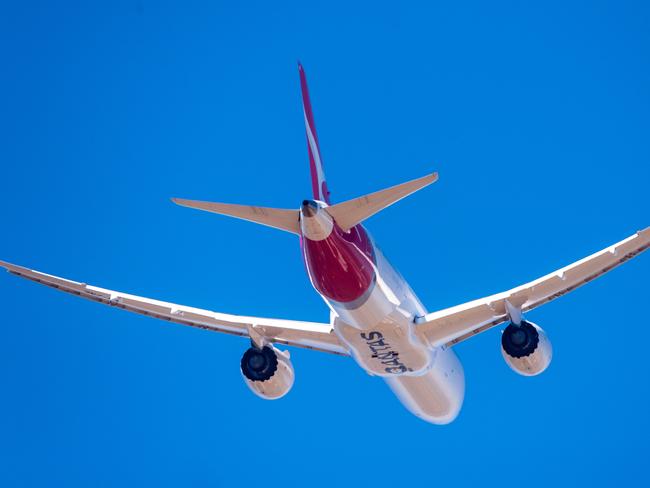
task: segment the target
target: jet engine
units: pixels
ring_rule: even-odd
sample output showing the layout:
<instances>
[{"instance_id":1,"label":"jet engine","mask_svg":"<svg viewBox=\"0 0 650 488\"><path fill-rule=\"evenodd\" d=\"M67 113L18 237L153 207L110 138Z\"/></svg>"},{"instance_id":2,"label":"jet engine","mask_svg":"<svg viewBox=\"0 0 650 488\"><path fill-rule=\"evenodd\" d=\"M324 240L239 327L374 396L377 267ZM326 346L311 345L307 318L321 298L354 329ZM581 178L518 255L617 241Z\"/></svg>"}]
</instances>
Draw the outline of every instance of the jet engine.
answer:
<instances>
[{"instance_id":1,"label":"jet engine","mask_svg":"<svg viewBox=\"0 0 650 488\"><path fill-rule=\"evenodd\" d=\"M519 374L526 376L534 376L539 374L546 370L550 363L552 358L552 347L550 342L542 328L530 322L522 320L520 326L510 323L503 332L501 348L504 359L510 368Z\"/></svg>"},{"instance_id":2,"label":"jet engine","mask_svg":"<svg viewBox=\"0 0 650 488\"><path fill-rule=\"evenodd\" d=\"M264 399L271 400L281 398L289 392L294 382L294 370L289 358L289 351L280 351L271 345L267 345L260 349L254 346L248 349L244 354L241 361L241 372L248 387L258 396Z\"/></svg>"}]
</instances>

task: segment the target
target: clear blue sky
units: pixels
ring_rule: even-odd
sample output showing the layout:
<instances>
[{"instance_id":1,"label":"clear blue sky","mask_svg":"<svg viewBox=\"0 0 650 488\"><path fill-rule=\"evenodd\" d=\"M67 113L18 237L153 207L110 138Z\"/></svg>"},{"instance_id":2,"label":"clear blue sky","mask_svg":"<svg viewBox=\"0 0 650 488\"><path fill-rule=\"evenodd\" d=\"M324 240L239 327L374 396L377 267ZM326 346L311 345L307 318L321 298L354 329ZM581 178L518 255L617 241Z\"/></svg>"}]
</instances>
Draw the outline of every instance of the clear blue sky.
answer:
<instances>
[{"instance_id":1,"label":"clear blue sky","mask_svg":"<svg viewBox=\"0 0 650 488\"><path fill-rule=\"evenodd\" d=\"M650 178L650 10L646 2L425 2L419 5L336 2L260 3L242 7L230 2L138 2L4 2L0 12L1 91L0 114L2 186L0 259L105 287L224 312L324 321L328 310L308 284L295 237L274 230L174 206L170 196L294 208L311 191L296 64L299 58L307 69L326 171L333 198L339 201L438 170L440 182L369 220L369 230L431 310L501 291L594 252L650 224L648 185ZM544 375L533 379L515 376L500 358L498 329L458 346L467 379L466 404L455 424L433 427L408 414L379 379L369 377L349 359L293 349L297 377L294 390L283 400L267 403L250 394L237 371L247 341L134 316L0 274L0 486L241 486L245 482L277 486L500 486L519 483L525 486L648 486L649 388L648 254L574 293L530 314L529 318L546 328L554 344L555 361Z\"/></svg>"}]
</instances>

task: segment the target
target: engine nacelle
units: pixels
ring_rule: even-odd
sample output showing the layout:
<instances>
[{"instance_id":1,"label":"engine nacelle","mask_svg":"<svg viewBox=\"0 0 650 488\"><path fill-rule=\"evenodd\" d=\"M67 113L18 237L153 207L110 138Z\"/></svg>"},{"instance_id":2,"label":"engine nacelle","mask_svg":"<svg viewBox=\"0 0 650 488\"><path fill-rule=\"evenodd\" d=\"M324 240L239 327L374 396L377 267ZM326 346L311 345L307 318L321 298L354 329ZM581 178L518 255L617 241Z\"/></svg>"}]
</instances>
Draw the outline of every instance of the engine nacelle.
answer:
<instances>
[{"instance_id":1,"label":"engine nacelle","mask_svg":"<svg viewBox=\"0 0 650 488\"><path fill-rule=\"evenodd\" d=\"M502 337L502 346L501 348L504 359L511 369L520 374L526 376L534 376L539 374L546 370L550 363L552 358L552 346L543 329L535 324L524 320L519 326L510 323L503 332Z\"/></svg>"},{"instance_id":2,"label":"engine nacelle","mask_svg":"<svg viewBox=\"0 0 650 488\"><path fill-rule=\"evenodd\" d=\"M293 367L289 359L289 351L282 352L272 346L268 345L262 348L252 347L245 352L241 361L241 372L248 387L258 396L264 399L271 400L281 398L289 392L293 385L295 376Z\"/></svg>"}]
</instances>

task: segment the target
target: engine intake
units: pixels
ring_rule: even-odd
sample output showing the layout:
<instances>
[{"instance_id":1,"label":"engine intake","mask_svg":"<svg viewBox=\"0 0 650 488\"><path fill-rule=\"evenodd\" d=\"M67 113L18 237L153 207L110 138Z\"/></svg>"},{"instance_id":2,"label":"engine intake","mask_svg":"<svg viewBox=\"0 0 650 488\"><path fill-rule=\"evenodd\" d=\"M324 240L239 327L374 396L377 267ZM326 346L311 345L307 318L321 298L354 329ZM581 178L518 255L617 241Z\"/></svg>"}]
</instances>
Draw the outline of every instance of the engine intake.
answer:
<instances>
[{"instance_id":1,"label":"engine intake","mask_svg":"<svg viewBox=\"0 0 650 488\"><path fill-rule=\"evenodd\" d=\"M248 387L259 397L271 400L280 398L288 393L293 386L295 375L293 367L289 359L288 351L282 352L272 346L267 345L262 348L252 347L245 352L241 360L241 372Z\"/></svg>"},{"instance_id":2,"label":"engine intake","mask_svg":"<svg viewBox=\"0 0 650 488\"><path fill-rule=\"evenodd\" d=\"M261 349L252 347L245 352L241 360L241 369L244 376L251 381L265 381L270 379L276 371L278 366L278 361L277 356L271 347L267 346Z\"/></svg>"},{"instance_id":3,"label":"engine intake","mask_svg":"<svg viewBox=\"0 0 650 488\"><path fill-rule=\"evenodd\" d=\"M510 323L503 332L502 336L501 345L502 354L507 364L517 373L526 376L534 376L539 374L546 370L550 363L552 358L552 346L544 331L537 325L524 320L519 326Z\"/></svg>"},{"instance_id":4,"label":"engine intake","mask_svg":"<svg viewBox=\"0 0 650 488\"><path fill-rule=\"evenodd\" d=\"M505 352L510 356L514 358L519 358L528 356L534 352L538 346L539 342L539 334L536 328L530 322L522 321L521 325L517 326L511 323L507 326L502 335L502 346Z\"/></svg>"}]
</instances>

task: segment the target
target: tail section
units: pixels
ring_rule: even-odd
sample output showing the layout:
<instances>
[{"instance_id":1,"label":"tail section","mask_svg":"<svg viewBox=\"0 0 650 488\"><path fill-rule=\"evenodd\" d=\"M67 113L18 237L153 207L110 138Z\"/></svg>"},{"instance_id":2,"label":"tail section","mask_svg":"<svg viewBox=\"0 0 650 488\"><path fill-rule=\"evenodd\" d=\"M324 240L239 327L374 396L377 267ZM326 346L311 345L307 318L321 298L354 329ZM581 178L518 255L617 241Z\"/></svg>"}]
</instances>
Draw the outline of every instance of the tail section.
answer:
<instances>
[{"instance_id":1,"label":"tail section","mask_svg":"<svg viewBox=\"0 0 650 488\"><path fill-rule=\"evenodd\" d=\"M396 202L436 181L438 177L436 172L423 177L360 197L330 206L325 207L325 210L338 225L344 230L348 230L373 215ZM179 205L246 220L300 235L300 210L282 209L244 205L238 205L172 198L173 202ZM303 213L306 206L318 206L315 202L307 200L303 204Z\"/></svg>"},{"instance_id":2,"label":"tail section","mask_svg":"<svg viewBox=\"0 0 650 488\"><path fill-rule=\"evenodd\" d=\"M298 65L300 77L303 107L306 129L312 184L313 198L330 204L330 195L325 178L319 145L307 83L305 72L300 62Z\"/></svg>"},{"instance_id":3,"label":"tail section","mask_svg":"<svg viewBox=\"0 0 650 488\"><path fill-rule=\"evenodd\" d=\"M330 204L330 195L325 179L320 151L308 89L306 77L303 67L299 62L299 70L312 182L313 198L326 203L325 210L342 230L348 230L385 208L420 189L436 181L438 177L436 173L357 198L333 205ZM296 234L301 235L300 220L301 210L282 209L179 199L173 198L173 202L179 205L246 220ZM310 206L310 201L305 199L306 205ZM320 206L311 200L312 205ZM303 202L303 209L307 208Z\"/></svg>"}]
</instances>

